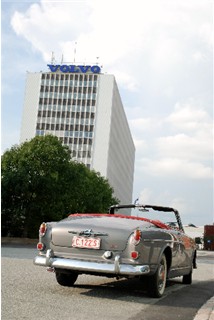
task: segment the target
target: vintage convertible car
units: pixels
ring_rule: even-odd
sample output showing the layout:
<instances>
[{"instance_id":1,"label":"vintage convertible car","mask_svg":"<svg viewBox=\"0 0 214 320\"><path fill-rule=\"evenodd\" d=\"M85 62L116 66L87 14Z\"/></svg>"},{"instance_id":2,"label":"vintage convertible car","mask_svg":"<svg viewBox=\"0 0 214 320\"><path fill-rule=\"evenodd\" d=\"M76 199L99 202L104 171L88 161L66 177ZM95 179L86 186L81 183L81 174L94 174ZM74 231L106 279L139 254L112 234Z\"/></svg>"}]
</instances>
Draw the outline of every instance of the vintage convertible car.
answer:
<instances>
[{"instance_id":1,"label":"vintage convertible car","mask_svg":"<svg viewBox=\"0 0 214 320\"><path fill-rule=\"evenodd\" d=\"M147 284L147 289L150 296L155 297L161 297L164 292L167 279L182 276L183 283L187 284L191 284L192 280L192 271L196 266L196 246L194 240L185 234L179 214L177 210L168 207L136 204L129 205L117 205L111 206L108 214L72 214L68 217L58 222L50 222L41 224L39 232L39 242L36 247L39 251L39 255L35 257L34 264L47 267L48 270L55 272L57 282L63 286L73 286L79 274L87 274L120 278L131 278L136 277ZM164 223L158 220L141 217L142 213L148 214L151 210L157 214L157 211L161 211L163 216L167 213L176 217L176 222ZM132 211L138 210L138 216L127 215L127 210ZM120 214L121 209L126 214Z\"/></svg>"}]
</instances>

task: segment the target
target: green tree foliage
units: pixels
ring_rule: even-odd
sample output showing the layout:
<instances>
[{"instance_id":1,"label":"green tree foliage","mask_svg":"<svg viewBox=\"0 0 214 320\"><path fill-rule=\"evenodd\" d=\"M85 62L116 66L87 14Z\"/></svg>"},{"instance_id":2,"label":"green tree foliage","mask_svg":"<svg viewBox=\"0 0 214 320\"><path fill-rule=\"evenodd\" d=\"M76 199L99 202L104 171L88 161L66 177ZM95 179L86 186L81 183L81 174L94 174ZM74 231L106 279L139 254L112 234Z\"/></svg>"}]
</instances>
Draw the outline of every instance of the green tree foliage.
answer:
<instances>
[{"instance_id":1,"label":"green tree foliage","mask_svg":"<svg viewBox=\"0 0 214 320\"><path fill-rule=\"evenodd\" d=\"M62 145L58 138L50 135L43 137L35 137L31 141L23 143L19 146L14 146L3 154L1 163L2 169L2 235L20 236L29 237L37 237L39 225L44 221L56 221L62 219L68 214L78 212L106 212L111 205L119 202L113 195L113 190L107 180L94 171L91 171L82 164L76 162L71 160L68 148Z\"/></svg>"}]
</instances>

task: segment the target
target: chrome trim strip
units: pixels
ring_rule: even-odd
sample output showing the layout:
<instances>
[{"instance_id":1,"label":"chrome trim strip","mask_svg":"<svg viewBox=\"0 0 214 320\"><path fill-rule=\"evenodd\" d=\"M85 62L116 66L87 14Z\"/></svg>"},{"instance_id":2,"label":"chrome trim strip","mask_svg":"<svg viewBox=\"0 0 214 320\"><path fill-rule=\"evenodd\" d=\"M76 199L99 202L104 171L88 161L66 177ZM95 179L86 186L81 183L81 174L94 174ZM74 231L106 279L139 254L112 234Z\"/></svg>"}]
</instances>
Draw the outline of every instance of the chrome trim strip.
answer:
<instances>
[{"instance_id":1,"label":"chrome trim strip","mask_svg":"<svg viewBox=\"0 0 214 320\"><path fill-rule=\"evenodd\" d=\"M83 236L87 237L94 236L94 237L99 236L106 236L110 235L108 233L100 232L93 232L93 230L91 229L86 229L88 230L80 231L80 232L69 230L68 233L74 234L78 234L79 236Z\"/></svg>"},{"instance_id":2,"label":"chrome trim strip","mask_svg":"<svg viewBox=\"0 0 214 320\"><path fill-rule=\"evenodd\" d=\"M177 242L174 240L160 239L143 239L143 242L167 242L165 243L173 242Z\"/></svg>"},{"instance_id":3,"label":"chrome trim strip","mask_svg":"<svg viewBox=\"0 0 214 320\"><path fill-rule=\"evenodd\" d=\"M182 267L183 266L175 268L174 269L170 269L170 272L181 270L185 269L189 270L190 266L184 266Z\"/></svg>"},{"instance_id":4,"label":"chrome trim strip","mask_svg":"<svg viewBox=\"0 0 214 320\"><path fill-rule=\"evenodd\" d=\"M69 269L74 270L81 272L90 272L111 274L129 276L147 274L151 271L149 265L140 265L120 264L120 257L118 254L115 258L114 263L98 262L85 261L72 259L58 258L52 256L52 252L49 251L46 256L36 256L34 260L34 264L36 265L55 268Z\"/></svg>"}]
</instances>

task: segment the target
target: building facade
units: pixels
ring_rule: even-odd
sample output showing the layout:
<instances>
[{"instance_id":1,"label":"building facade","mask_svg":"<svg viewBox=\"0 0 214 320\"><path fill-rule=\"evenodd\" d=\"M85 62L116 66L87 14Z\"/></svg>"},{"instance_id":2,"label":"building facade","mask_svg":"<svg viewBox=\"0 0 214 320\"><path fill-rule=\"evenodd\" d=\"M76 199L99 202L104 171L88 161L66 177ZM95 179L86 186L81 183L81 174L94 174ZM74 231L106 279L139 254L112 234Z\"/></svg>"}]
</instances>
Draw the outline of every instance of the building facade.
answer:
<instances>
[{"instance_id":1,"label":"building facade","mask_svg":"<svg viewBox=\"0 0 214 320\"><path fill-rule=\"evenodd\" d=\"M115 79L113 75L103 74L99 73L99 68L95 66L89 70L78 68L70 70L66 66L57 69L50 66L50 72L27 73L20 141L22 143L33 138L37 135L43 135L52 134L58 137L64 145L68 146L70 150L72 159L76 160L85 164L89 169L93 169L98 172L103 176L107 178L114 191L114 195L119 199L121 203L132 203L135 149L129 127Z\"/></svg>"}]
</instances>

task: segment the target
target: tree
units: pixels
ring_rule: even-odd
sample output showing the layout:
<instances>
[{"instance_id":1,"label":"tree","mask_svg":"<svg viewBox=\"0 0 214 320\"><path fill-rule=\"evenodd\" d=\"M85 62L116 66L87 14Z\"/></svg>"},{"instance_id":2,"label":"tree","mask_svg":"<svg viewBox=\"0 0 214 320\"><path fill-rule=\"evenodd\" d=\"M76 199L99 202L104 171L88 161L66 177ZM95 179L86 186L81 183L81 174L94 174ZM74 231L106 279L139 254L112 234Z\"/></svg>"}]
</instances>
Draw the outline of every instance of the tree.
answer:
<instances>
[{"instance_id":1,"label":"tree","mask_svg":"<svg viewBox=\"0 0 214 320\"><path fill-rule=\"evenodd\" d=\"M82 183L78 183L73 187L71 191L74 197L70 198L70 202L68 206L70 212L74 212L101 213L107 212L111 205L119 203L118 199L112 196L114 191L112 187L109 184L107 179L103 177L97 172L88 170L83 164L74 163L73 165L76 166L75 170L71 170L71 173L76 175L75 180Z\"/></svg>"},{"instance_id":2,"label":"tree","mask_svg":"<svg viewBox=\"0 0 214 320\"><path fill-rule=\"evenodd\" d=\"M119 202L113 196L113 190L108 183L106 179L102 177L97 173L88 169L84 165L71 160L68 148L62 145L58 138L50 135L42 137L35 137L31 141L23 143L19 146L14 146L3 154L2 159L2 235L4 236L9 234L13 236L37 237L38 229L41 222L59 220L65 217L68 213L81 212L103 212L107 210L110 205Z\"/></svg>"}]
</instances>

